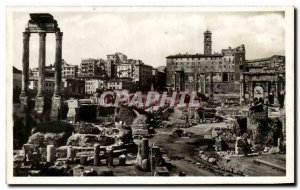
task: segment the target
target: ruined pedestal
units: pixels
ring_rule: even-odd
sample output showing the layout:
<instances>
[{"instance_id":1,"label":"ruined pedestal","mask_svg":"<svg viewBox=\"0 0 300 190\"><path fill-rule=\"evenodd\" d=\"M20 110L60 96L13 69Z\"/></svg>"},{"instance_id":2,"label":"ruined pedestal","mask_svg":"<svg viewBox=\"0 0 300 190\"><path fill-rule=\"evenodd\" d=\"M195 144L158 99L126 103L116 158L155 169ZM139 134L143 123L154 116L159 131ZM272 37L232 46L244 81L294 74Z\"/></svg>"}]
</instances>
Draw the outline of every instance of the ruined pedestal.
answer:
<instances>
[{"instance_id":1,"label":"ruined pedestal","mask_svg":"<svg viewBox=\"0 0 300 190\"><path fill-rule=\"evenodd\" d=\"M59 119L60 114L61 102L61 97L59 96L53 96L52 99L51 109L51 113L50 117L51 121L58 121Z\"/></svg>"},{"instance_id":2,"label":"ruined pedestal","mask_svg":"<svg viewBox=\"0 0 300 190\"><path fill-rule=\"evenodd\" d=\"M38 114L42 114L44 111L44 97L40 96L37 96L35 100L35 110Z\"/></svg>"}]
</instances>

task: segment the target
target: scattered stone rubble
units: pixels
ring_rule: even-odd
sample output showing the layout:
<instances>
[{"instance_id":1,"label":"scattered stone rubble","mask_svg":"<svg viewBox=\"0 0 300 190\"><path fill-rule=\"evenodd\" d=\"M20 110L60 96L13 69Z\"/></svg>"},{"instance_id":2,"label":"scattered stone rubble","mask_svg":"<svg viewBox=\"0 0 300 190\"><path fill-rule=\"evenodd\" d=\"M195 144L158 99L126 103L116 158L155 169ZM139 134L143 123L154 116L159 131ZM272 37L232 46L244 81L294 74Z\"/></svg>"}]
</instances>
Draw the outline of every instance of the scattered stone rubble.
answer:
<instances>
[{"instance_id":1,"label":"scattered stone rubble","mask_svg":"<svg viewBox=\"0 0 300 190\"><path fill-rule=\"evenodd\" d=\"M215 139L215 149L217 154L208 154L204 151L200 149L199 153L199 157L204 161L210 163L218 164L219 167L226 171L241 175L245 172L242 166L234 165L230 165L231 157L236 156L243 156L265 154L271 154L284 153L285 149L284 144L282 139L283 135L283 127L280 118L275 117L269 118L268 115L267 110L259 111L254 111L246 113L249 116L234 116L234 119L229 119L234 115L230 115L226 122L227 127L221 127L223 128L216 127L211 130L212 138Z\"/></svg>"}]
</instances>

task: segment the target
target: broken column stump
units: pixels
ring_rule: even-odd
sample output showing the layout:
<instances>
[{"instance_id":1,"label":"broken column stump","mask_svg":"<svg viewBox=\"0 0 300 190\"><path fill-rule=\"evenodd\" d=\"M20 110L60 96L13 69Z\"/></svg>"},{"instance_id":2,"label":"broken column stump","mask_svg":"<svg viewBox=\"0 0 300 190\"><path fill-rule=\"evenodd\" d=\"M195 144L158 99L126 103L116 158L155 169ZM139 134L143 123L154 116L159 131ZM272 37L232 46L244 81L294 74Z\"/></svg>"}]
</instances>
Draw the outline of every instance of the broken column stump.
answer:
<instances>
[{"instance_id":1,"label":"broken column stump","mask_svg":"<svg viewBox=\"0 0 300 190\"><path fill-rule=\"evenodd\" d=\"M81 155L80 158L80 165L84 165L83 166L87 164L87 156L85 155Z\"/></svg>"},{"instance_id":2,"label":"broken column stump","mask_svg":"<svg viewBox=\"0 0 300 190\"><path fill-rule=\"evenodd\" d=\"M119 158L119 166L125 166L126 164L126 155L122 154L124 155L120 155Z\"/></svg>"},{"instance_id":3,"label":"broken column stump","mask_svg":"<svg viewBox=\"0 0 300 190\"><path fill-rule=\"evenodd\" d=\"M94 166L99 166L100 164L100 155L99 157L100 151L100 145L99 144L95 144L94 147Z\"/></svg>"},{"instance_id":4,"label":"broken column stump","mask_svg":"<svg viewBox=\"0 0 300 190\"><path fill-rule=\"evenodd\" d=\"M67 149L67 159L71 161L72 163L74 161L76 154L74 148L72 146L68 146Z\"/></svg>"},{"instance_id":5,"label":"broken column stump","mask_svg":"<svg viewBox=\"0 0 300 190\"><path fill-rule=\"evenodd\" d=\"M47 162L53 164L55 161L56 157L55 153L56 155L55 146L53 145L47 145Z\"/></svg>"}]
</instances>

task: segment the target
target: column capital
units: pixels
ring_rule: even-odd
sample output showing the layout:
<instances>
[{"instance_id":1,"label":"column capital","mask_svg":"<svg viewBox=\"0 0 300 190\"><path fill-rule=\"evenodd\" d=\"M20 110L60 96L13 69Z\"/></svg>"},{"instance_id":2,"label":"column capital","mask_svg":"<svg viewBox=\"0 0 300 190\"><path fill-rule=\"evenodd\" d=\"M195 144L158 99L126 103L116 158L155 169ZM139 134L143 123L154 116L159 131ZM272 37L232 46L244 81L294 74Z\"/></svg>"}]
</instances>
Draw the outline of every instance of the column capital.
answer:
<instances>
[{"instance_id":1,"label":"column capital","mask_svg":"<svg viewBox=\"0 0 300 190\"><path fill-rule=\"evenodd\" d=\"M55 31L56 40L61 40L63 35L63 32L57 31L56 33Z\"/></svg>"},{"instance_id":2,"label":"column capital","mask_svg":"<svg viewBox=\"0 0 300 190\"><path fill-rule=\"evenodd\" d=\"M30 36L30 32L23 32L23 39L25 40L29 40Z\"/></svg>"},{"instance_id":3,"label":"column capital","mask_svg":"<svg viewBox=\"0 0 300 190\"><path fill-rule=\"evenodd\" d=\"M40 32L39 34L40 38L45 38L47 33L45 32Z\"/></svg>"}]
</instances>

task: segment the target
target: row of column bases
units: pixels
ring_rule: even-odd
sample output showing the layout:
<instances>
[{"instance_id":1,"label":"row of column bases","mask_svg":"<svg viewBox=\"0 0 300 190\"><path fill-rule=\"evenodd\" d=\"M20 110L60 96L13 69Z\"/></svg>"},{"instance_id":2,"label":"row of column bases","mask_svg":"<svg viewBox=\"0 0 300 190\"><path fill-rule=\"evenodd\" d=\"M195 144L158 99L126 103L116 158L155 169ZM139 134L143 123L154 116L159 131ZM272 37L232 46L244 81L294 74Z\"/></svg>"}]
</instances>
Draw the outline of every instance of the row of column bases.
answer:
<instances>
[{"instance_id":1,"label":"row of column bases","mask_svg":"<svg viewBox=\"0 0 300 190\"><path fill-rule=\"evenodd\" d=\"M61 85L61 72L62 50L62 39L63 33L59 31L55 32L56 40L55 64L55 74L54 78L55 78L54 94L52 98L51 112L51 116L50 116L52 120L57 120L59 110L61 103L60 91ZM37 95L35 100L35 111L39 114L44 113L44 87L45 79L44 72L45 74L46 50L46 32L39 32L39 50L38 75L39 73L38 80ZM23 49L22 68L23 66L22 75L22 85L20 97L21 104L27 108L29 103L28 93L29 85L29 41L31 32L25 31L23 34Z\"/></svg>"},{"instance_id":2,"label":"row of column bases","mask_svg":"<svg viewBox=\"0 0 300 190\"><path fill-rule=\"evenodd\" d=\"M47 145L46 160L49 163L54 164L54 163L56 160L56 149L54 145ZM103 159L103 156L100 155L100 146L99 144L95 144L94 146L94 150L93 157L94 155L93 165L96 166L100 166L101 164L101 159ZM114 166L114 161L113 163L114 158L114 154L113 149L105 149L104 157L105 157L107 166L110 167ZM76 157L76 153L75 149L71 146L68 146L67 149L67 155L66 159L72 163L73 162L75 162ZM125 154L121 154L118 158L119 158L119 166L125 166L126 164L126 156ZM87 165L87 160L88 156L86 155L80 155L79 158L80 164L83 165Z\"/></svg>"}]
</instances>

